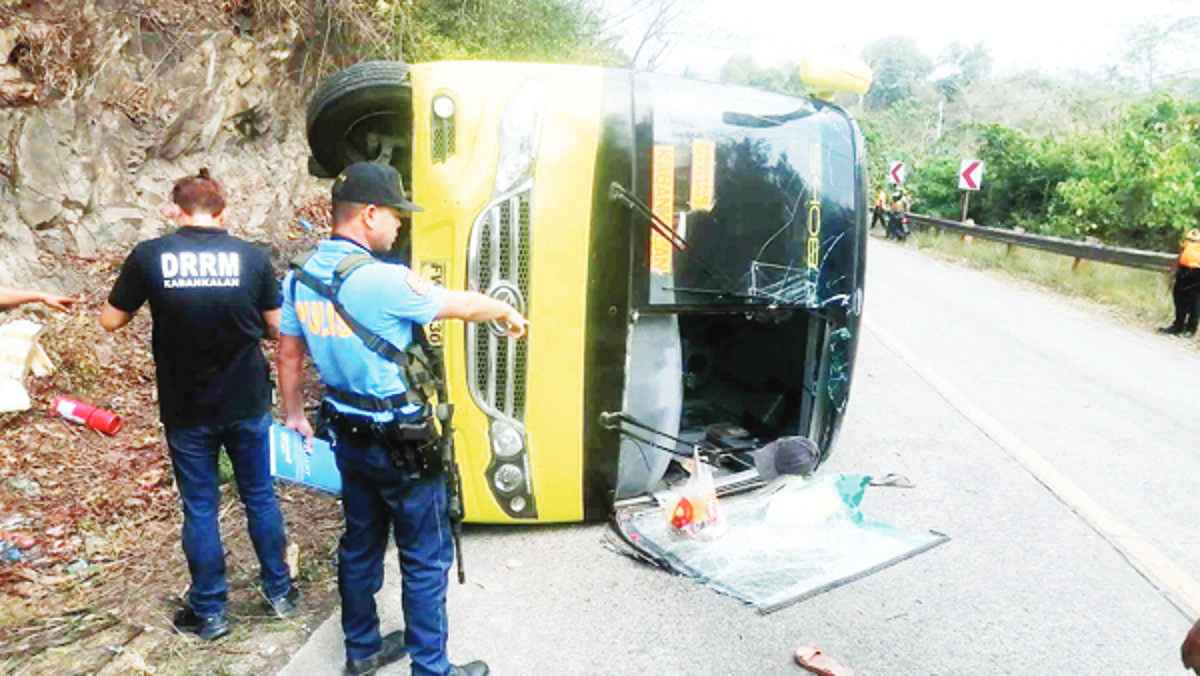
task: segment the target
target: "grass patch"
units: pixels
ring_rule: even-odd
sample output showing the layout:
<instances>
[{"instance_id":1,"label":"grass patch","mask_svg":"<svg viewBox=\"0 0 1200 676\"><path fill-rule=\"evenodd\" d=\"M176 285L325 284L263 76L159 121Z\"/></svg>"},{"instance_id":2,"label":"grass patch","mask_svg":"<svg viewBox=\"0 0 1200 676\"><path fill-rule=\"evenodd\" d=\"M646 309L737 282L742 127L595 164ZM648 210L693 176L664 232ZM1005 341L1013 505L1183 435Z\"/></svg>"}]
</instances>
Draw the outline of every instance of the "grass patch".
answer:
<instances>
[{"instance_id":1,"label":"grass patch","mask_svg":"<svg viewBox=\"0 0 1200 676\"><path fill-rule=\"evenodd\" d=\"M1092 261L1084 261L1073 270L1073 258L1027 248L1014 246L1010 252L1006 244L976 238L970 243L965 243L959 235L932 228L914 232L911 238L919 250L953 261L964 262L974 268L1000 270L1014 276L1067 295L1083 298L1111 306L1145 324L1167 324L1175 317L1171 298L1171 276L1163 273L1130 268Z\"/></svg>"},{"instance_id":2,"label":"grass patch","mask_svg":"<svg viewBox=\"0 0 1200 676\"><path fill-rule=\"evenodd\" d=\"M218 484L221 485L228 483L234 479L234 472L232 463L227 452L222 449L218 456Z\"/></svg>"}]
</instances>

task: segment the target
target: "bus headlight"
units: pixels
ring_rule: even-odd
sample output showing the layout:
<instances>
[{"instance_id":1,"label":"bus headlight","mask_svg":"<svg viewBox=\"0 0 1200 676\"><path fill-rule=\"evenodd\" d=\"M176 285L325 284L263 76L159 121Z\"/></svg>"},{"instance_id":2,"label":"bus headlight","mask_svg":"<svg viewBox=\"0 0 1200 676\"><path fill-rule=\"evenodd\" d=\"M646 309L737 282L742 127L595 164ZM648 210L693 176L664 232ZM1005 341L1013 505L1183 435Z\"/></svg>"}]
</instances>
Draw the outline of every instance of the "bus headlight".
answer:
<instances>
[{"instance_id":1,"label":"bus headlight","mask_svg":"<svg viewBox=\"0 0 1200 676\"><path fill-rule=\"evenodd\" d=\"M491 457L486 471L487 484L500 507L511 517L525 519L538 517L531 480L530 455L525 430L518 421L501 417L491 418L488 429Z\"/></svg>"},{"instance_id":2,"label":"bus headlight","mask_svg":"<svg viewBox=\"0 0 1200 676\"><path fill-rule=\"evenodd\" d=\"M439 118L444 119L448 119L454 116L455 110L455 105L453 99L445 95L439 95L433 101L433 112Z\"/></svg>"},{"instance_id":3,"label":"bus headlight","mask_svg":"<svg viewBox=\"0 0 1200 676\"><path fill-rule=\"evenodd\" d=\"M498 421L492 424L491 435L492 450L495 456L506 459L514 457L524 449L524 443L521 433L512 425L503 421Z\"/></svg>"},{"instance_id":4,"label":"bus headlight","mask_svg":"<svg viewBox=\"0 0 1200 676\"><path fill-rule=\"evenodd\" d=\"M524 485L524 474L520 468L512 464L503 464L496 471L493 478L493 482L497 490L505 494L510 494L515 492Z\"/></svg>"}]
</instances>

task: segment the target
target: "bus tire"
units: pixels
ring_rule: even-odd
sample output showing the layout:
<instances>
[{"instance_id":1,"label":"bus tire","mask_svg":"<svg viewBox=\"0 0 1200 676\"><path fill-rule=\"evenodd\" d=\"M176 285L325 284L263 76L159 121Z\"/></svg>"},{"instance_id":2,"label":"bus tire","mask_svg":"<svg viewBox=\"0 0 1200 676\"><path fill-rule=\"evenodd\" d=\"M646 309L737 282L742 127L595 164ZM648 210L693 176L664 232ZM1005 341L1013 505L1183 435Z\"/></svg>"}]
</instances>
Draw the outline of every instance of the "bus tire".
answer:
<instances>
[{"instance_id":1,"label":"bus tire","mask_svg":"<svg viewBox=\"0 0 1200 676\"><path fill-rule=\"evenodd\" d=\"M320 177L336 176L348 165L356 161L377 159L381 148L368 139L371 134L391 136L401 141L401 146L394 149L391 162L404 174L408 173L404 159L411 145L411 121L409 67L402 61L368 61L351 66L328 77L314 93L306 111L306 132L311 154L310 173Z\"/></svg>"}]
</instances>

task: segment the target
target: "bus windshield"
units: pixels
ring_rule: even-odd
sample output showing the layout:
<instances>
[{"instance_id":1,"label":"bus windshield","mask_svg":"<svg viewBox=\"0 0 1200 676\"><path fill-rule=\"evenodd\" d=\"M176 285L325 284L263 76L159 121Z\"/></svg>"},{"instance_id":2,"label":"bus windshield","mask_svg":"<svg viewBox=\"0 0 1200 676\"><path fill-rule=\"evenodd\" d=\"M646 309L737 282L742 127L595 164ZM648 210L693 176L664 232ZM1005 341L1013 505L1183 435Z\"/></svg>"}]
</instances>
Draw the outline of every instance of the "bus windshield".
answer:
<instances>
[{"instance_id":1,"label":"bus windshield","mask_svg":"<svg viewBox=\"0 0 1200 676\"><path fill-rule=\"evenodd\" d=\"M809 308L848 303L853 293L859 219L865 214L858 188L855 127L842 111L812 101L750 89L639 73L638 105L652 112L652 144L639 143L649 179L642 193L648 206L673 238L648 227L636 241L639 248L640 301L643 306L670 307L752 304Z\"/></svg>"}]
</instances>

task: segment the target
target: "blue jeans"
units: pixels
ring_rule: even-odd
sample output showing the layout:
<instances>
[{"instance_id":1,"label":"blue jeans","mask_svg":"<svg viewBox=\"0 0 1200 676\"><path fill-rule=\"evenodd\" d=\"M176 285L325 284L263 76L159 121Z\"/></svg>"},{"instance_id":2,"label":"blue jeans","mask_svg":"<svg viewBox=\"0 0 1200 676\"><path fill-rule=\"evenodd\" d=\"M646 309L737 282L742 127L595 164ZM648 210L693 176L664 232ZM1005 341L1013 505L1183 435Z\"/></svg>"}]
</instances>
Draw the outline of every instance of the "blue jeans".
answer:
<instances>
[{"instance_id":1,"label":"blue jeans","mask_svg":"<svg viewBox=\"0 0 1200 676\"><path fill-rule=\"evenodd\" d=\"M222 425L167 428L166 435L183 509L182 542L192 580L187 602L197 615L208 617L223 612L227 597L224 552L219 530L218 452L223 445L232 464L240 498L245 508L249 534L261 566L260 578L264 594L273 600L290 592L291 578L285 561L286 535L270 472L268 431L272 419L265 415Z\"/></svg>"},{"instance_id":2,"label":"blue jeans","mask_svg":"<svg viewBox=\"0 0 1200 676\"><path fill-rule=\"evenodd\" d=\"M342 602L342 621L347 658L357 660L372 656L382 648L375 594L383 587L383 565L390 528L399 549L406 645L412 660L412 673L420 676L448 674L450 667L446 653L447 631L446 595L453 552L444 479L412 477L393 467L385 448L377 444L358 445L342 438L334 446L343 483L342 498L346 527L339 546L338 584Z\"/></svg>"}]
</instances>

